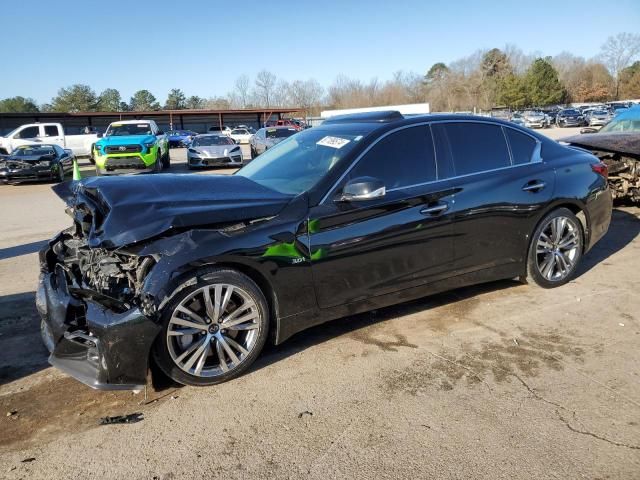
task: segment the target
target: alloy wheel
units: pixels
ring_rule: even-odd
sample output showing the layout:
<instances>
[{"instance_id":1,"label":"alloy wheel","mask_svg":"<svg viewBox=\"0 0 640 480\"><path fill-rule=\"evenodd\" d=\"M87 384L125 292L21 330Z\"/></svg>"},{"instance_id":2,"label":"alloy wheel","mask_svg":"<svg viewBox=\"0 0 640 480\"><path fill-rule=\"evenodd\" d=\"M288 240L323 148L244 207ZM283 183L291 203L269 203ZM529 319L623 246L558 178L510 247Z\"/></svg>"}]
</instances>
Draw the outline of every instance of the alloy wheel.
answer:
<instances>
[{"instance_id":1,"label":"alloy wheel","mask_svg":"<svg viewBox=\"0 0 640 480\"><path fill-rule=\"evenodd\" d=\"M228 284L211 284L197 289L181 301L173 310L166 332L166 338L168 351L173 361L182 371L197 377L216 377L237 369L247 358L255 347L260 333L260 311L256 303L244 289Z\"/></svg>"},{"instance_id":2,"label":"alloy wheel","mask_svg":"<svg viewBox=\"0 0 640 480\"><path fill-rule=\"evenodd\" d=\"M581 238L578 224L571 218L559 216L553 218L542 228L536 243L536 262L539 273L545 279L552 282L561 281L573 272L580 256Z\"/></svg>"}]
</instances>

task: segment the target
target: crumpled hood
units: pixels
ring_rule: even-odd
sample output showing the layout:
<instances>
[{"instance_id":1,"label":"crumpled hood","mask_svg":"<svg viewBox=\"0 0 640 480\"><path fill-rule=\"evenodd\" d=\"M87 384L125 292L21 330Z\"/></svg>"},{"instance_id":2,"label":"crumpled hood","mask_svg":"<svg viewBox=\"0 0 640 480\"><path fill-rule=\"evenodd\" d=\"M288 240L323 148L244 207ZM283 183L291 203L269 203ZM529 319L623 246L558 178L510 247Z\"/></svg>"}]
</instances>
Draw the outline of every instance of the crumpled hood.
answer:
<instances>
[{"instance_id":1,"label":"crumpled hood","mask_svg":"<svg viewBox=\"0 0 640 480\"><path fill-rule=\"evenodd\" d=\"M577 135L561 139L560 141L584 148L616 152L640 156L640 132L620 132L618 133L597 133Z\"/></svg>"},{"instance_id":2,"label":"crumpled hood","mask_svg":"<svg viewBox=\"0 0 640 480\"><path fill-rule=\"evenodd\" d=\"M14 161L34 162L41 161L49 161L53 160L53 157L49 155L37 155L25 156L9 155L5 160Z\"/></svg>"},{"instance_id":3,"label":"crumpled hood","mask_svg":"<svg viewBox=\"0 0 640 480\"><path fill-rule=\"evenodd\" d=\"M89 247L116 248L146 240L168 232L174 229L180 231L186 228L198 226L206 227L277 215L292 197L271 190L241 176L231 175L193 175L159 174L157 175L106 177L93 177L73 184L69 182L57 185L52 188L73 210L74 218L82 224L91 224L87 229Z\"/></svg>"},{"instance_id":4,"label":"crumpled hood","mask_svg":"<svg viewBox=\"0 0 640 480\"><path fill-rule=\"evenodd\" d=\"M96 142L97 145L102 146L108 146L131 145L149 143L157 141L155 135L128 135L126 136L116 136L104 137Z\"/></svg>"}]
</instances>

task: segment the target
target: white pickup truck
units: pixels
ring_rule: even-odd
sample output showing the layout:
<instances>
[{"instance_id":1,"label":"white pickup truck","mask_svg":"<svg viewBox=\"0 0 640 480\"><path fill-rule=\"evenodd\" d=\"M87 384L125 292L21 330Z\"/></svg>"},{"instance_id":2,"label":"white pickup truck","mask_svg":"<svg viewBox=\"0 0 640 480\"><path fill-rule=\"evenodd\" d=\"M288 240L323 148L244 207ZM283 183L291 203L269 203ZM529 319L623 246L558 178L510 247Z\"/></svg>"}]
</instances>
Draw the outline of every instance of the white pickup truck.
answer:
<instances>
[{"instance_id":1,"label":"white pickup truck","mask_svg":"<svg viewBox=\"0 0 640 480\"><path fill-rule=\"evenodd\" d=\"M65 135L64 129L60 123L36 123L23 125L10 132L4 136L0 136L0 154L11 154L18 146L29 144L56 144L63 148L72 150L75 156L91 156L93 146L99 137L95 132L77 135Z\"/></svg>"}]
</instances>

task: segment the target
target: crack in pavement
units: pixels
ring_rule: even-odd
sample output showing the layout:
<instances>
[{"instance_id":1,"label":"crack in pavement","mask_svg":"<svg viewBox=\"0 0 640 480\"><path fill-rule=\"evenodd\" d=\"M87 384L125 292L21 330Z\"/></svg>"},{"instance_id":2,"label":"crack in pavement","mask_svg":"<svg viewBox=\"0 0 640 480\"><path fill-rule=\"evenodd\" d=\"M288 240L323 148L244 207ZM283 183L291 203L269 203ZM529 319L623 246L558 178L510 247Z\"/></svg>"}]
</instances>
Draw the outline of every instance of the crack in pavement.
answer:
<instances>
[{"instance_id":1,"label":"crack in pavement","mask_svg":"<svg viewBox=\"0 0 640 480\"><path fill-rule=\"evenodd\" d=\"M556 413L558 417L567 427L572 432L590 436L596 439L606 442L615 446L627 448L635 450L640 450L640 446L627 444L625 443L614 441L596 434L587 430L581 430L574 427L570 424L568 420L564 418L560 412L556 409ZM573 412L573 413L575 417L575 412Z\"/></svg>"}]
</instances>

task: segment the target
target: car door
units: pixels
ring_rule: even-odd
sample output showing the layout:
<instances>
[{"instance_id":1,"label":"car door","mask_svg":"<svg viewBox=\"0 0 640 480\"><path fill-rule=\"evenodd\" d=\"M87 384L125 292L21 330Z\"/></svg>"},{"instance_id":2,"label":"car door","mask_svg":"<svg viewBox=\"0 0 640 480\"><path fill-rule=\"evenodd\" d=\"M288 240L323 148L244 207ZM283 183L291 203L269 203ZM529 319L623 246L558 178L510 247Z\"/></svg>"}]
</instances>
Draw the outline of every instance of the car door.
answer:
<instances>
[{"instance_id":1,"label":"car door","mask_svg":"<svg viewBox=\"0 0 640 480\"><path fill-rule=\"evenodd\" d=\"M63 147L65 146L64 138L64 134L61 130L61 126L53 124L42 125L43 130L44 138L43 140L48 143L57 145Z\"/></svg>"},{"instance_id":2,"label":"car door","mask_svg":"<svg viewBox=\"0 0 640 480\"><path fill-rule=\"evenodd\" d=\"M266 150L266 146L265 142L266 138L266 129L260 129L256 134L256 139L255 148L256 152L258 155L262 153Z\"/></svg>"},{"instance_id":3,"label":"car door","mask_svg":"<svg viewBox=\"0 0 640 480\"><path fill-rule=\"evenodd\" d=\"M68 152L68 151L57 145L54 145L54 148L61 166L65 172L71 171L73 168L73 157Z\"/></svg>"},{"instance_id":4,"label":"car door","mask_svg":"<svg viewBox=\"0 0 640 480\"><path fill-rule=\"evenodd\" d=\"M18 146L36 143L40 143L43 134L41 125L30 125L17 131L10 139L12 149L16 149Z\"/></svg>"},{"instance_id":5,"label":"car door","mask_svg":"<svg viewBox=\"0 0 640 480\"><path fill-rule=\"evenodd\" d=\"M555 184L555 173L540 157L540 143L536 138L516 129L495 124L478 122L443 122L432 125L437 157L443 176L451 177L456 191L454 204L451 210L455 238L454 247L456 274L512 265L519 268L526 255L528 240L539 212L551 198Z\"/></svg>"},{"instance_id":6,"label":"car door","mask_svg":"<svg viewBox=\"0 0 640 480\"><path fill-rule=\"evenodd\" d=\"M309 242L316 297L321 308L333 307L400 290L425 284L446 276L450 270L453 257L452 229L448 205L454 193L447 181L438 181L431 134L428 125L404 127L388 134L367 149L351 169L319 205L310 209L309 228ZM360 201L344 201L340 198L344 185L364 178L377 179L385 184L385 196Z\"/></svg>"}]
</instances>

